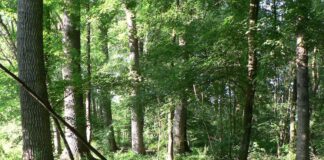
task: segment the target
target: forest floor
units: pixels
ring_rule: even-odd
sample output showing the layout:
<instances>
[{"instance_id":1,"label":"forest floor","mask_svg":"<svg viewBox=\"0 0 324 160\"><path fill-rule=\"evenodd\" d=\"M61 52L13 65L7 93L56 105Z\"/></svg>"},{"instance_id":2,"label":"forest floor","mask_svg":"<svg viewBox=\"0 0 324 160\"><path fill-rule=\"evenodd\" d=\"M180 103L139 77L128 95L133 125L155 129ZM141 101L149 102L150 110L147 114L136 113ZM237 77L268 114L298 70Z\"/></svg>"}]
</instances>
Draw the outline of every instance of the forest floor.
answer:
<instances>
[{"instance_id":1,"label":"forest floor","mask_svg":"<svg viewBox=\"0 0 324 160\"><path fill-rule=\"evenodd\" d=\"M0 160L17 160L21 159L22 151L22 142L20 121L16 119L4 123L0 123ZM105 156L109 159L118 160L161 160L165 159L167 151L163 146L157 153L157 149L151 149L147 150L147 155L138 155L129 150L129 148L125 147L121 147L121 149L115 153L111 153L106 151L105 152L103 148L99 148L100 152L103 152ZM213 153L206 147L199 148L191 148L192 152L190 153L180 155L176 153L175 158L177 160L215 160L213 159L220 160L229 160L234 158L221 158L216 155L210 155ZM289 156L284 156L280 158L276 157L277 156L270 155L263 151L256 149L250 153L250 159L253 160L290 160ZM312 158L315 160L324 160L324 157ZM93 143L96 148L95 140ZM150 149L155 147L149 146ZM58 159L58 155L56 155L56 159Z\"/></svg>"}]
</instances>

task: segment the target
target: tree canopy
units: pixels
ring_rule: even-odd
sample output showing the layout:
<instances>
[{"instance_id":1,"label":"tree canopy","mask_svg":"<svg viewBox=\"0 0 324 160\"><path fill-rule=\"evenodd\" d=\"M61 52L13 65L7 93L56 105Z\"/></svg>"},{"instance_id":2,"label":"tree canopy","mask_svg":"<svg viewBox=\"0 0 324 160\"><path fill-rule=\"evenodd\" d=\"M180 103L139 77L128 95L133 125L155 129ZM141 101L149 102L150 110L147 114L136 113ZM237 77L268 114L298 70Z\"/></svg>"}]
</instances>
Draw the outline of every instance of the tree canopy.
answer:
<instances>
[{"instance_id":1,"label":"tree canopy","mask_svg":"<svg viewBox=\"0 0 324 160\"><path fill-rule=\"evenodd\" d=\"M52 117L11 77L0 71L0 159L24 159L27 143L27 133L39 128L44 144L46 132L51 134L49 139L52 146L46 145L39 151L41 156L45 150L51 150L55 159L99 158L94 149L108 159L263 159L324 159L324 153L324 53L324 4L323 0L137 0L36 0L0 1L0 63L21 79L29 87L45 101L62 120ZM62 121L66 121L91 145L93 149L83 143ZM44 122L44 127L31 123L34 116L35 122L51 117L50 122ZM35 150L33 142L38 143L32 137L30 146ZM26 9L36 5L36 9Z\"/></svg>"}]
</instances>

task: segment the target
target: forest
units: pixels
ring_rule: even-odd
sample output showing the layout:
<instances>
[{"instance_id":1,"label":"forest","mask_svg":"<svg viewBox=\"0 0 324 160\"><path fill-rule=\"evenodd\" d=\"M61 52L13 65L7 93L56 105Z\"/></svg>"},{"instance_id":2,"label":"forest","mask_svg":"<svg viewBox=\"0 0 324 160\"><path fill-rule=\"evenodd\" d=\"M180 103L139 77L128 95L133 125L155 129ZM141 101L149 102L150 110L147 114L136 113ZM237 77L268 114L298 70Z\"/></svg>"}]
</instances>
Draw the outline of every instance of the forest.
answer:
<instances>
[{"instance_id":1,"label":"forest","mask_svg":"<svg viewBox=\"0 0 324 160\"><path fill-rule=\"evenodd\" d=\"M319 0L0 0L0 160L134 160L320 160L324 158L324 0Z\"/></svg>"}]
</instances>

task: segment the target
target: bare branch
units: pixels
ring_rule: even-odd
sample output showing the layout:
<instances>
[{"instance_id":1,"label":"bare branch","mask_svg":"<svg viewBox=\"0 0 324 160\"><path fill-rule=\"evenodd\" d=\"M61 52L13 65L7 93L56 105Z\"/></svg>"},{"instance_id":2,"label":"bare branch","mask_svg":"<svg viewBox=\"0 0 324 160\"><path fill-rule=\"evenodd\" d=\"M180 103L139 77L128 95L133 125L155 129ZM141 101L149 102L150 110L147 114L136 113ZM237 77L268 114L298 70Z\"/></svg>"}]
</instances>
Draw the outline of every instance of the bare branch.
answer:
<instances>
[{"instance_id":1,"label":"bare branch","mask_svg":"<svg viewBox=\"0 0 324 160\"><path fill-rule=\"evenodd\" d=\"M10 46L10 47L12 51L16 58L17 56L17 48L15 42L12 38L12 34L9 30L7 25L3 22L1 15L0 16L0 26L4 29L5 33L7 36L3 38L5 39L8 46Z\"/></svg>"}]
</instances>

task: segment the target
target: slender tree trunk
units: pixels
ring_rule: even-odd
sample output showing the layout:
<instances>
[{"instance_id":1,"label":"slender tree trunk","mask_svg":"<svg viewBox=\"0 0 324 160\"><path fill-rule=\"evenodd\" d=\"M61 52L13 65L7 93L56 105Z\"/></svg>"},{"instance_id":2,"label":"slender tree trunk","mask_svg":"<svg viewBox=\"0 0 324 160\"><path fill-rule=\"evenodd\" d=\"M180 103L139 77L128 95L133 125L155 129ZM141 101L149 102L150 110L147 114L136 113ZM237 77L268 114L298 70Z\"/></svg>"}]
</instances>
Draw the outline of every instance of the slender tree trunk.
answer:
<instances>
[{"instance_id":1,"label":"slender tree trunk","mask_svg":"<svg viewBox=\"0 0 324 160\"><path fill-rule=\"evenodd\" d=\"M282 112L279 107L280 99L279 93L280 87L280 82L281 84L280 77L280 73L276 78L275 83L274 100L274 107L276 115L275 116L279 117L283 114L280 113ZM285 118L280 118L278 125L278 129L277 146L277 158L280 158L281 154L281 148L284 142L284 122ZM276 68L275 70L277 70Z\"/></svg>"},{"instance_id":2,"label":"slender tree trunk","mask_svg":"<svg viewBox=\"0 0 324 160\"><path fill-rule=\"evenodd\" d=\"M312 68L312 75L313 79L312 92L313 97L316 97L317 96L317 92L319 87L320 78L319 80L319 74L317 62L316 63L317 59L318 50L315 46L313 53ZM316 104L313 105L313 110L316 110Z\"/></svg>"},{"instance_id":3,"label":"slender tree trunk","mask_svg":"<svg viewBox=\"0 0 324 160\"><path fill-rule=\"evenodd\" d=\"M59 155L62 153L61 137L59 133L59 131L56 125L53 124L54 135L53 139L54 137L54 149L56 154Z\"/></svg>"},{"instance_id":4,"label":"slender tree trunk","mask_svg":"<svg viewBox=\"0 0 324 160\"><path fill-rule=\"evenodd\" d=\"M230 133L231 133L230 137L232 138L228 141L230 141L229 152L229 158L232 159L233 159L232 155L233 151L233 147L235 140L234 140L236 128L236 105L235 94L234 90L231 89L231 87L229 87L230 89L230 101L231 107L230 112L231 113L230 116L231 125L230 123L231 128Z\"/></svg>"},{"instance_id":5,"label":"slender tree trunk","mask_svg":"<svg viewBox=\"0 0 324 160\"><path fill-rule=\"evenodd\" d=\"M223 108L224 104L222 95L220 95L218 98L218 112L219 116L217 117L219 117L218 122L219 120L219 137L220 143L224 143L224 113L225 115ZM223 148L220 148L220 157L224 157L225 153L225 148L221 147ZM226 94L224 93L223 93L222 94Z\"/></svg>"},{"instance_id":6,"label":"slender tree trunk","mask_svg":"<svg viewBox=\"0 0 324 160\"><path fill-rule=\"evenodd\" d=\"M55 126L55 129L57 129L57 133L55 133L59 135L59 136L57 140L60 140L61 137L63 141L68 153L70 160L74 160L73 154L71 150L71 148L70 148L63 131L58 120L54 118L53 117L53 122ZM60 153L62 152L61 150ZM60 146L61 148L61 145Z\"/></svg>"},{"instance_id":7,"label":"slender tree trunk","mask_svg":"<svg viewBox=\"0 0 324 160\"><path fill-rule=\"evenodd\" d=\"M157 146L157 150L158 154L160 151L161 137L161 126L162 128L161 121L160 113L160 109L159 107L158 112L156 116L158 117L158 125L157 123L158 127L158 138L157 136L158 139ZM158 97L158 103L160 107L160 102Z\"/></svg>"},{"instance_id":8,"label":"slender tree trunk","mask_svg":"<svg viewBox=\"0 0 324 160\"><path fill-rule=\"evenodd\" d=\"M256 48L255 40L256 32L256 27L258 15L259 4L259 0L250 0L249 19L248 41L248 81L246 93L246 101L244 109L244 115L243 124L244 132L241 144L240 151L239 159L242 160L246 160L248 157L249 146L250 142L252 125L253 107L254 103L255 87L255 79L257 67Z\"/></svg>"},{"instance_id":9,"label":"slender tree trunk","mask_svg":"<svg viewBox=\"0 0 324 160\"><path fill-rule=\"evenodd\" d=\"M138 41L139 46L138 44L139 48L138 46L139 51L138 51L140 56L142 56L144 53L144 40L142 39Z\"/></svg>"},{"instance_id":10,"label":"slender tree trunk","mask_svg":"<svg viewBox=\"0 0 324 160\"><path fill-rule=\"evenodd\" d=\"M92 114L92 118L94 119L98 119L98 115L97 108L96 98L93 98L96 96L92 96L92 109L91 110Z\"/></svg>"},{"instance_id":11,"label":"slender tree trunk","mask_svg":"<svg viewBox=\"0 0 324 160\"><path fill-rule=\"evenodd\" d=\"M168 146L167 151L168 149L166 160L173 160L174 158L174 148L173 133L173 125L174 115L174 111L171 107L170 112L168 116Z\"/></svg>"},{"instance_id":12,"label":"slender tree trunk","mask_svg":"<svg viewBox=\"0 0 324 160\"><path fill-rule=\"evenodd\" d=\"M86 123L87 127L86 130L86 134L88 142L91 142L91 106L92 100L91 98L92 94L91 73L91 28L90 17L88 17L88 20L86 25L87 35L86 39L87 39L86 47L87 63L87 82L86 101ZM90 1L88 1L87 8L87 13L90 14Z\"/></svg>"},{"instance_id":13,"label":"slender tree trunk","mask_svg":"<svg viewBox=\"0 0 324 160\"><path fill-rule=\"evenodd\" d=\"M102 98L102 102L101 106L103 107L104 119L105 127L107 127L108 131L108 136L107 138L109 147L109 151L114 152L118 150L118 148L115 140L114 131L112 120L111 102L111 98L112 98L109 92L110 92L109 90L107 95L106 93L106 96Z\"/></svg>"},{"instance_id":14,"label":"slender tree trunk","mask_svg":"<svg viewBox=\"0 0 324 160\"><path fill-rule=\"evenodd\" d=\"M297 75L297 116L298 120L297 127L297 147L296 156L297 160L310 160L309 151L310 119L310 115L309 96L308 87L309 87L308 64L308 55L306 50L305 39L305 32L308 7L311 2L299 0L297 5L300 12L297 16L297 29L296 38L297 44L296 51L297 59L296 57Z\"/></svg>"},{"instance_id":15,"label":"slender tree trunk","mask_svg":"<svg viewBox=\"0 0 324 160\"><path fill-rule=\"evenodd\" d=\"M317 55L318 49L315 47L313 51L312 69L312 76L313 80L312 91L312 96L315 100L317 97L317 93L319 86L319 81L320 83L319 77L319 73L317 63L316 64L317 59ZM317 106L316 108L317 104L316 102L311 105L310 115L312 119L316 117L312 114L315 112L316 112ZM312 155L315 156L317 155L317 149L315 145L314 145L311 140L311 143L310 141ZM310 135L310 140L317 136L317 132L311 132Z\"/></svg>"},{"instance_id":16,"label":"slender tree trunk","mask_svg":"<svg viewBox=\"0 0 324 160\"><path fill-rule=\"evenodd\" d=\"M277 158L280 158L281 154L281 148L284 144L285 136L285 127L284 120L285 120L287 119L283 118L279 121L279 126L278 124L279 128L278 139L277 154Z\"/></svg>"},{"instance_id":17,"label":"slender tree trunk","mask_svg":"<svg viewBox=\"0 0 324 160\"><path fill-rule=\"evenodd\" d=\"M72 126L86 139L86 112L85 107L83 104L83 94L81 86L82 86L81 67L80 68L81 56L80 51L81 47L80 40L80 1L76 0L65 0L64 3L63 26L63 41L64 47L65 62L64 66L62 70L63 78L65 80L66 84L64 92L64 116L67 122ZM73 133L66 127L65 135L73 154L75 158L80 157L90 157L89 151ZM62 156L62 157L66 157L66 150Z\"/></svg>"},{"instance_id":18,"label":"slender tree trunk","mask_svg":"<svg viewBox=\"0 0 324 160\"><path fill-rule=\"evenodd\" d=\"M44 101L48 102L48 95L46 85L46 77L44 60L43 45L43 4L42 0L18 0L18 16L17 45L19 78L23 81L41 97ZM49 114L26 90L21 87L20 90L20 99L23 136L23 154L22 158L25 160L49 160L53 159L53 151L51 141Z\"/></svg>"},{"instance_id":19,"label":"slender tree trunk","mask_svg":"<svg viewBox=\"0 0 324 160\"><path fill-rule=\"evenodd\" d=\"M132 146L132 150L137 153L142 154L146 153L145 152L143 137L144 119L144 109L140 101L139 95L140 95L140 81L139 61L138 42L136 24L135 18L135 14L129 7L127 3L125 6L126 19L128 28L129 43L130 53L131 64L130 69L130 77L132 80L132 85L133 89L131 95L133 102L131 108L131 126Z\"/></svg>"},{"instance_id":20,"label":"slender tree trunk","mask_svg":"<svg viewBox=\"0 0 324 160\"><path fill-rule=\"evenodd\" d=\"M289 154L292 155L295 153L296 149L295 150L296 144L295 144L296 142L296 120L295 122L296 114L296 110L297 92L297 85L296 78L294 78L292 91L289 114L290 118L289 119L290 123L289 128Z\"/></svg>"},{"instance_id":21,"label":"slender tree trunk","mask_svg":"<svg viewBox=\"0 0 324 160\"><path fill-rule=\"evenodd\" d=\"M111 106L111 97L109 88L106 92L108 93L106 97L104 97L103 102L105 102L101 104L102 107L105 124L109 131L108 138L109 150L112 152L114 152L118 150L118 149L115 138L113 124ZM100 32L100 36L99 36L101 43L101 52L106 56L106 60L109 61L108 38L107 40L108 34L108 28L106 27L107 25L104 20L101 20L101 25L99 28Z\"/></svg>"}]
</instances>

